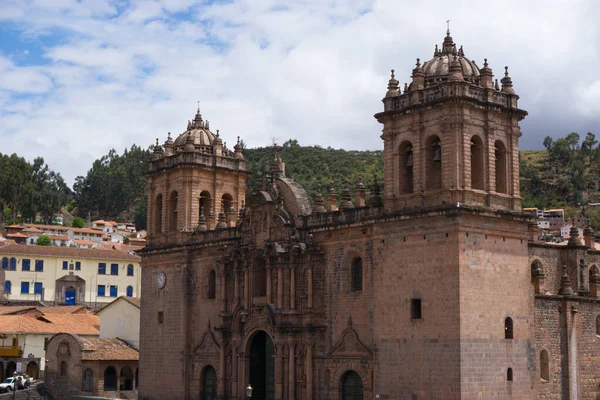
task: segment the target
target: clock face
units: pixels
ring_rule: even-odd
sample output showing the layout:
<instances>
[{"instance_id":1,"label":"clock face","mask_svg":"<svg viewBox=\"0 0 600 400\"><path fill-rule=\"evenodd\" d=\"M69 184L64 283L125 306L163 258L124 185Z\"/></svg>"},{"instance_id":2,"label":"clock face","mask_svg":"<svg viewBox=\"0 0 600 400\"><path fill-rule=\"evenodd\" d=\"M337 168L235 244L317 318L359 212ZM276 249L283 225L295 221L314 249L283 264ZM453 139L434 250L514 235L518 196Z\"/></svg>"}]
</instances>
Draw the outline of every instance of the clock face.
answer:
<instances>
[{"instance_id":1,"label":"clock face","mask_svg":"<svg viewBox=\"0 0 600 400\"><path fill-rule=\"evenodd\" d=\"M166 283L166 274L163 272L159 272L156 276L156 284L158 289L162 289L165 287Z\"/></svg>"}]
</instances>

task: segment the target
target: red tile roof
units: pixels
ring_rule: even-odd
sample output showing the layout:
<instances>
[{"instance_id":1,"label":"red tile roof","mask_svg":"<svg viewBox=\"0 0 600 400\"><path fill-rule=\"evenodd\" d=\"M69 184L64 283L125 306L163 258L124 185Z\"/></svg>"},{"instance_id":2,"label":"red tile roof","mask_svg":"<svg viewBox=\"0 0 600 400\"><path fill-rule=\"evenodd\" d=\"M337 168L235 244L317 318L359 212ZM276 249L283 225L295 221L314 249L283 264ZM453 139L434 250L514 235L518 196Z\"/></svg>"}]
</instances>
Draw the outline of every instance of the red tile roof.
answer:
<instances>
[{"instance_id":1,"label":"red tile roof","mask_svg":"<svg viewBox=\"0 0 600 400\"><path fill-rule=\"evenodd\" d=\"M12 334L14 333L23 334L27 333L40 334L71 333L81 335L99 335L99 318L91 314L71 314L67 315L61 314L52 314L41 316L33 316L26 314L21 315L0 315L0 330L4 333Z\"/></svg>"},{"instance_id":2,"label":"red tile roof","mask_svg":"<svg viewBox=\"0 0 600 400\"><path fill-rule=\"evenodd\" d=\"M132 255L122 251L109 250L103 249L90 249L69 247L47 246L26 245L16 244L12 244L0 247L0 255L23 255L34 256L67 257L73 258L117 260L139 262L142 260L139 256Z\"/></svg>"},{"instance_id":3,"label":"red tile roof","mask_svg":"<svg viewBox=\"0 0 600 400\"><path fill-rule=\"evenodd\" d=\"M82 348L82 360L120 360L124 361L135 360L139 360L139 352L130 346L123 340L116 338L85 337L79 337Z\"/></svg>"}]
</instances>

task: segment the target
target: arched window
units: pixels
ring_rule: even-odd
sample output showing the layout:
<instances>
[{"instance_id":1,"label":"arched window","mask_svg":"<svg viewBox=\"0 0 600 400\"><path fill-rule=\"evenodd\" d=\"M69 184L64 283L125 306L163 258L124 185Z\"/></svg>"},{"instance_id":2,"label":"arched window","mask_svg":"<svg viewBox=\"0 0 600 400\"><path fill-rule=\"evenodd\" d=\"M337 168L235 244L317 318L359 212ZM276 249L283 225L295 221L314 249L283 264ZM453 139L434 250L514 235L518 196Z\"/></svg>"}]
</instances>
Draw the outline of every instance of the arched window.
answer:
<instances>
[{"instance_id":1,"label":"arched window","mask_svg":"<svg viewBox=\"0 0 600 400\"><path fill-rule=\"evenodd\" d=\"M117 373L114 367L110 366L105 369L104 374L104 391L116 391L117 389Z\"/></svg>"},{"instance_id":2,"label":"arched window","mask_svg":"<svg viewBox=\"0 0 600 400\"><path fill-rule=\"evenodd\" d=\"M127 269L127 276L134 276L134 266L132 264L128 264Z\"/></svg>"},{"instance_id":3,"label":"arched window","mask_svg":"<svg viewBox=\"0 0 600 400\"><path fill-rule=\"evenodd\" d=\"M265 262L262 257L258 257L253 260L252 266L252 284L251 288L253 297L262 297L266 296L266 273Z\"/></svg>"},{"instance_id":4,"label":"arched window","mask_svg":"<svg viewBox=\"0 0 600 400\"><path fill-rule=\"evenodd\" d=\"M4 288L4 293L9 294L11 293L12 286L11 281L5 281Z\"/></svg>"},{"instance_id":5,"label":"arched window","mask_svg":"<svg viewBox=\"0 0 600 400\"><path fill-rule=\"evenodd\" d=\"M513 372L512 368L508 368L507 371L507 381L511 381L512 383L513 379Z\"/></svg>"},{"instance_id":6,"label":"arched window","mask_svg":"<svg viewBox=\"0 0 600 400\"><path fill-rule=\"evenodd\" d=\"M8 269L9 261L7 257L3 257L2 260L2 268L3 270L7 270Z\"/></svg>"},{"instance_id":7,"label":"arched window","mask_svg":"<svg viewBox=\"0 0 600 400\"><path fill-rule=\"evenodd\" d=\"M503 142L499 140L495 142L495 160L496 192L501 193L507 193L507 155L506 148Z\"/></svg>"},{"instance_id":8,"label":"arched window","mask_svg":"<svg viewBox=\"0 0 600 400\"><path fill-rule=\"evenodd\" d=\"M540 353L540 376L542 381L547 382L549 381L549 372L550 374L549 366L549 356L547 350L543 349Z\"/></svg>"},{"instance_id":9,"label":"arched window","mask_svg":"<svg viewBox=\"0 0 600 400\"><path fill-rule=\"evenodd\" d=\"M207 217L213 214L212 206L211 201L211 194L207 191L202 191L200 194L199 205L200 203L199 213L204 213L204 216Z\"/></svg>"},{"instance_id":10,"label":"arched window","mask_svg":"<svg viewBox=\"0 0 600 400\"><path fill-rule=\"evenodd\" d=\"M483 143L480 137L475 134L471 139L471 188L479 190L484 190L484 148Z\"/></svg>"},{"instance_id":11,"label":"arched window","mask_svg":"<svg viewBox=\"0 0 600 400\"><path fill-rule=\"evenodd\" d=\"M155 201L154 208L154 234L158 234L162 232L162 225L163 203L163 199L162 194L158 194Z\"/></svg>"},{"instance_id":12,"label":"arched window","mask_svg":"<svg viewBox=\"0 0 600 400\"><path fill-rule=\"evenodd\" d=\"M425 151L426 186L426 190L431 190L440 189L442 186L442 151L441 142L438 136L432 136L427 139Z\"/></svg>"},{"instance_id":13,"label":"arched window","mask_svg":"<svg viewBox=\"0 0 600 400\"><path fill-rule=\"evenodd\" d=\"M356 257L352 260L351 267L351 291L354 292L361 291L363 287L363 273L362 260L360 257Z\"/></svg>"},{"instance_id":14,"label":"arched window","mask_svg":"<svg viewBox=\"0 0 600 400\"><path fill-rule=\"evenodd\" d=\"M89 368L84 371L82 389L82 391L87 392L92 392L93 390L93 371Z\"/></svg>"},{"instance_id":15,"label":"arched window","mask_svg":"<svg viewBox=\"0 0 600 400\"><path fill-rule=\"evenodd\" d=\"M178 201L178 191L173 191L170 196L169 201L169 232L175 232L177 231Z\"/></svg>"},{"instance_id":16,"label":"arched window","mask_svg":"<svg viewBox=\"0 0 600 400\"><path fill-rule=\"evenodd\" d=\"M208 286L207 295L208 299L215 299L216 297L216 275L215 270L210 270L208 276Z\"/></svg>"},{"instance_id":17,"label":"arched window","mask_svg":"<svg viewBox=\"0 0 600 400\"><path fill-rule=\"evenodd\" d=\"M505 339L513 339L513 322L512 318L508 317L505 320Z\"/></svg>"},{"instance_id":18,"label":"arched window","mask_svg":"<svg viewBox=\"0 0 600 400\"><path fill-rule=\"evenodd\" d=\"M399 150L399 154L400 158L399 163L400 194L408 194L413 193L413 148L411 143L407 141L400 144Z\"/></svg>"},{"instance_id":19,"label":"arched window","mask_svg":"<svg viewBox=\"0 0 600 400\"><path fill-rule=\"evenodd\" d=\"M342 400L362 400L364 395L363 394L363 384L359 374L352 370L345 373L342 379Z\"/></svg>"},{"instance_id":20,"label":"arched window","mask_svg":"<svg viewBox=\"0 0 600 400\"><path fill-rule=\"evenodd\" d=\"M131 286L127 286L126 291L126 296L129 297L133 297L133 287Z\"/></svg>"},{"instance_id":21,"label":"arched window","mask_svg":"<svg viewBox=\"0 0 600 400\"><path fill-rule=\"evenodd\" d=\"M222 197L222 201L223 211L227 213L228 212L233 208L233 199L231 195L227 193L224 193Z\"/></svg>"},{"instance_id":22,"label":"arched window","mask_svg":"<svg viewBox=\"0 0 600 400\"><path fill-rule=\"evenodd\" d=\"M203 372L202 381L202 399L217 399L217 375L215 369L211 366L207 366Z\"/></svg>"},{"instance_id":23,"label":"arched window","mask_svg":"<svg viewBox=\"0 0 600 400\"><path fill-rule=\"evenodd\" d=\"M67 375L67 365L66 361L61 361L60 364L60 376L62 377L66 377Z\"/></svg>"},{"instance_id":24,"label":"arched window","mask_svg":"<svg viewBox=\"0 0 600 400\"><path fill-rule=\"evenodd\" d=\"M133 373L130 367L126 366L121 369L120 376L120 390L133 390L134 385L133 384Z\"/></svg>"},{"instance_id":25,"label":"arched window","mask_svg":"<svg viewBox=\"0 0 600 400\"><path fill-rule=\"evenodd\" d=\"M16 270L16 267L17 263L16 258L12 257L11 259L10 257L9 269L12 270Z\"/></svg>"}]
</instances>

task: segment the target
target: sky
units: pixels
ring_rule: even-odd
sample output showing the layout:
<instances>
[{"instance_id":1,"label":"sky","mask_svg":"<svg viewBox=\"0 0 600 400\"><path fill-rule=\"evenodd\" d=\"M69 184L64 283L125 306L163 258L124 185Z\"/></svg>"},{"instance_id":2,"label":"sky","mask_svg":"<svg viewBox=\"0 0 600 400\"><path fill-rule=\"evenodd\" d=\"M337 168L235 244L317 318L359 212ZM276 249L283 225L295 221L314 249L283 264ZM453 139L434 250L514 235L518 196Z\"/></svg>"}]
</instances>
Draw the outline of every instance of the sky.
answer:
<instances>
[{"instance_id":1,"label":"sky","mask_svg":"<svg viewBox=\"0 0 600 400\"><path fill-rule=\"evenodd\" d=\"M435 44L442 44L448 19L454 41L463 47L466 56L481 66L486 57L496 78L501 78L507 64L521 107L530 113L521 124L523 135L520 142L521 149L541 149L544 136L561 137L575 130L583 136L590 131L600 136L600 2L595 0L505 0L500 1L396 0L244 0L222 1L161 0L0 0L0 153L15 153L31 160L39 155L71 185L76 175L85 175L94 161L113 148L120 152L134 144L148 148L158 137L162 144L170 131L175 137L184 131L199 102L202 114L231 146L239 135L249 148L295 139L302 144L349 149L382 149L381 127L372 116L381 110L391 68L401 83L408 82L417 57L424 61L432 58Z\"/></svg>"}]
</instances>

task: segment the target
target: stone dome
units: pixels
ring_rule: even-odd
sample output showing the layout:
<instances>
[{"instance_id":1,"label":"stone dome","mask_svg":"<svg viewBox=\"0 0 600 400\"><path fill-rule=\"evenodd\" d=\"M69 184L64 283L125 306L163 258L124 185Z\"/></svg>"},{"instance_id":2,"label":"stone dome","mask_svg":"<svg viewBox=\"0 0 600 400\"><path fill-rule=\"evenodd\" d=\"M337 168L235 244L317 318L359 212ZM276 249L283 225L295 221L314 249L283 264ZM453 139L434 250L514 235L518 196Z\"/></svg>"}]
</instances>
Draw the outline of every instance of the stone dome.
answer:
<instances>
[{"instance_id":1,"label":"stone dome","mask_svg":"<svg viewBox=\"0 0 600 400\"><path fill-rule=\"evenodd\" d=\"M190 122L188 124L187 130L181 134L174 140L174 148L181 148L185 146L188 135L191 135L193 142L195 148L212 147L214 141L217 136L210 131L208 121L203 121L199 109L194 119Z\"/></svg>"},{"instance_id":2,"label":"stone dome","mask_svg":"<svg viewBox=\"0 0 600 400\"><path fill-rule=\"evenodd\" d=\"M478 84L480 75L479 69L475 63L464 56L462 46L457 50L449 31L443 41L442 50L439 50L437 44L434 53L434 57L430 60L424 63L422 68L425 75L425 85L430 86L448 80L451 63L456 59L460 66L464 80L471 83Z\"/></svg>"}]
</instances>

